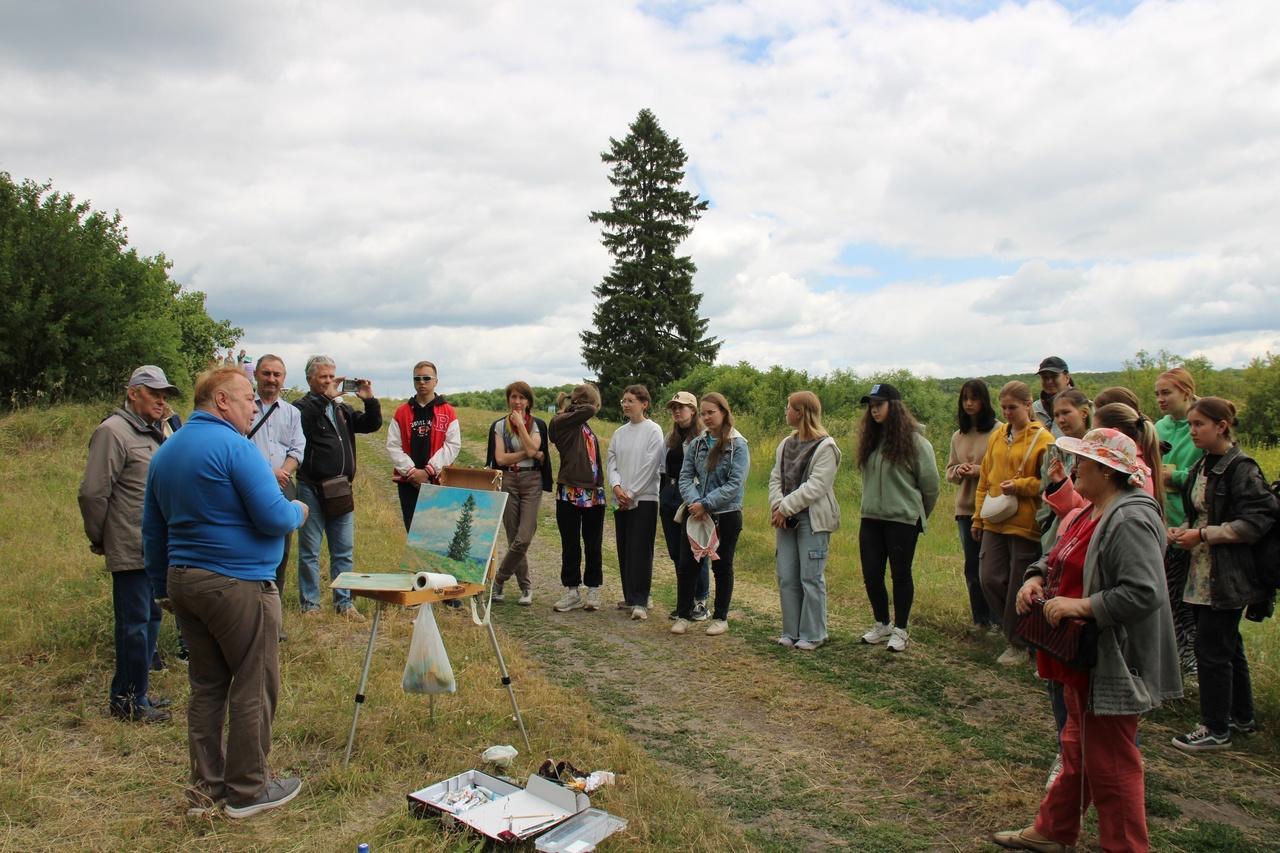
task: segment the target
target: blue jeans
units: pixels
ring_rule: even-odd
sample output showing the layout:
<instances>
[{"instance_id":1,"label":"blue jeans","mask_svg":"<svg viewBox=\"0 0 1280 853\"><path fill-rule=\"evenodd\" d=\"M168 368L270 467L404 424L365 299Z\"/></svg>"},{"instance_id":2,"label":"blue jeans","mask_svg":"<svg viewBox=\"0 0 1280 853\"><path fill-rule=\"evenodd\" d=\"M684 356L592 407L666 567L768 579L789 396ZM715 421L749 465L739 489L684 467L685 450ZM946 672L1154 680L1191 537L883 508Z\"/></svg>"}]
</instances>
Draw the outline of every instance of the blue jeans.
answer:
<instances>
[{"instance_id":1,"label":"blue jeans","mask_svg":"<svg viewBox=\"0 0 1280 853\"><path fill-rule=\"evenodd\" d=\"M112 572L114 621L115 670L110 689L109 703L126 711L137 705L148 705L149 673L151 660L159 627L159 608L155 604L152 584L144 569Z\"/></svg>"},{"instance_id":2,"label":"blue jeans","mask_svg":"<svg viewBox=\"0 0 1280 853\"><path fill-rule=\"evenodd\" d=\"M298 569L299 603L304 611L318 609L321 603L321 592L319 582L319 555L322 538L327 537L329 550L330 580L335 579L339 574L353 570L354 528L354 512L330 519L325 518L318 492L312 485L299 481L298 496L309 508L308 519L298 532ZM349 590L331 589L336 610L343 610L353 605Z\"/></svg>"},{"instance_id":3,"label":"blue jeans","mask_svg":"<svg viewBox=\"0 0 1280 853\"><path fill-rule=\"evenodd\" d=\"M803 511L794 516L796 527L776 529L776 569L779 588L782 619L782 637L819 644L827 639L827 599L824 573L827 560L830 534L826 532L812 532L808 511Z\"/></svg>"}]
</instances>

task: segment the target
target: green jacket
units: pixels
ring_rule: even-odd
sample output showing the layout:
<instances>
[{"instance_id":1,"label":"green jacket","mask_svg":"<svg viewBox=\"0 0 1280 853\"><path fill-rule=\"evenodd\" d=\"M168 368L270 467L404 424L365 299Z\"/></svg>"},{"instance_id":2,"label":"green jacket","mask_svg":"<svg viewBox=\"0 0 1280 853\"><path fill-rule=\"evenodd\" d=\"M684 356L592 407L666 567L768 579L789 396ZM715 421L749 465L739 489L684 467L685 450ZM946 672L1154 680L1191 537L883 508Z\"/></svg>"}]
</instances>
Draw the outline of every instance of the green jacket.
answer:
<instances>
[{"instance_id":1,"label":"green jacket","mask_svg":"<svg viewBox=\"0 0 1280 853\"><path fill-rule=\"evenodd\" d=\"M862 472L861 517L910 524L919 523L924 530L939 495L940 479L934 450L927 439L917 433L915 437L916 454L909 464L895 464L883 458L880 446L871 453Z\"/></svg>"},{"instance_id":2,"label":"green jacket","mask_svg":"<svg viewBox=\"0 0 1280 853\"><path fill-rule=\"evenodd\" d=\"M1181 493L1187 479L1187 475L1192 466L1202 457L1203 451L1196 447L1190 438L1188 420L1176 420L1170 415L1166 415L1154 424L1160 441L1169 443L1171 449L1163 456L1162 463L1176 466L1171 487L1166 490L1165 514L1168 525L1174 527L1181 526L1185 521L1185 513L1182 503ZM1153 472L1153 476L1160 477L1160 472Z\"/></svg>"}]
</instances>

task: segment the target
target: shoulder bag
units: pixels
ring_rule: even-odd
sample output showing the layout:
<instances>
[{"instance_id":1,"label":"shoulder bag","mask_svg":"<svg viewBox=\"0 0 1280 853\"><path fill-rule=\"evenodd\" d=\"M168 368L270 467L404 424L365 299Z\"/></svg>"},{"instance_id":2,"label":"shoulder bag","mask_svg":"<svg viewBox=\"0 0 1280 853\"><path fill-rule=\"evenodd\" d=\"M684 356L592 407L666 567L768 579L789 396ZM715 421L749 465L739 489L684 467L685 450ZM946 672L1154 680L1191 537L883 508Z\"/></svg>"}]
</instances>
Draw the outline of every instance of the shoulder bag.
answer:
<instances>
[{"instance_id":1,"label":"shoulder bag","mask_svg":"<svg viewBox=\"0 0 1280 853\"><path fill-rule=\"evenodd\" d=\"M993 496L989 494L983 501L980 517L985 521L996 523L1002 522L1014 516L1017 512L1019 497L1015 494L1002 494ZM1020 473L1036 443L1034 437L1029 440L1024 456L1014 472L1016 474Z\"/></svg>"}]
</instances>

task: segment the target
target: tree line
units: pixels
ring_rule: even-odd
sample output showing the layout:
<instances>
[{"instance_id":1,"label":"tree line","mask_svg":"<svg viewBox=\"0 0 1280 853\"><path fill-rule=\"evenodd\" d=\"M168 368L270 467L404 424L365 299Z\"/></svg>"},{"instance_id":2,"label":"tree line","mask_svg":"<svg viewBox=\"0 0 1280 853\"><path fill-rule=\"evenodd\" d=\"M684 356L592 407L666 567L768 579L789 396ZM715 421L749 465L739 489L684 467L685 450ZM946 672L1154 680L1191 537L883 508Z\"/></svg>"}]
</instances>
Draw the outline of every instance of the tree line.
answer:
<instances>
[{"instance_id":1,"label":"tree line","mask_svg":"<svg viewBox=\"0 0 1280 853\"><path fill-rule=\"evenodd\" d=\"M171 264L163 254L147 257L130 248L120 214L99 212L69 194L53 191L51 183L15 182L8 172L0 172L0 357L0 407L9 408L37 403L98 399L110 391L122 389L132 370L144 362L161 366L173 383L186 388L219 348L232 345L243 332L228 321L211 319L205 308L205 293L184 288L169 277Z\"/></svg>"}]
</instances>

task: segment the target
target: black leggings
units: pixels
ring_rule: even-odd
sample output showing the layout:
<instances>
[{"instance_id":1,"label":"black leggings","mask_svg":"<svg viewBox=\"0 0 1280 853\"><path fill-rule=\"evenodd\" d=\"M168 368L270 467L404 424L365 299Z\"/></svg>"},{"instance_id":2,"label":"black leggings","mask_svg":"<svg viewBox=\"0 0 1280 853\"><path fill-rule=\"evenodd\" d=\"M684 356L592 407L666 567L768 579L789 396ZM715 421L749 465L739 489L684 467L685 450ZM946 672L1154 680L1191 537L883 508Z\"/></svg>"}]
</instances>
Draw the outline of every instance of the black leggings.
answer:
<instances>
[{"instance_id":1,"label":"black leggings","mask_svg":"<svg viewBox=\"0 0 1280 853\"><path fill-rule=\"evenodd\" d=\"M914 595L912 565L916 544L921 531L921 525L862 518L859 532L860 556L865 587L876 621L887 624L889 620L889 603L885 580L886 561L891 573L893 584L894 625L906 630Z\"/></svg>"}]
</instances>

